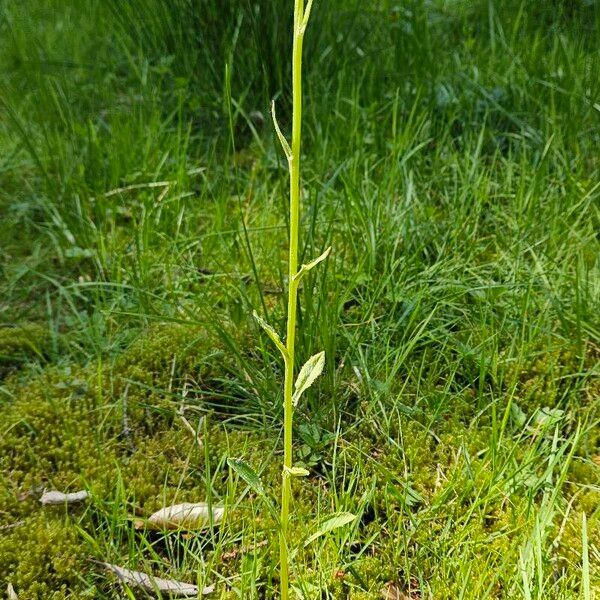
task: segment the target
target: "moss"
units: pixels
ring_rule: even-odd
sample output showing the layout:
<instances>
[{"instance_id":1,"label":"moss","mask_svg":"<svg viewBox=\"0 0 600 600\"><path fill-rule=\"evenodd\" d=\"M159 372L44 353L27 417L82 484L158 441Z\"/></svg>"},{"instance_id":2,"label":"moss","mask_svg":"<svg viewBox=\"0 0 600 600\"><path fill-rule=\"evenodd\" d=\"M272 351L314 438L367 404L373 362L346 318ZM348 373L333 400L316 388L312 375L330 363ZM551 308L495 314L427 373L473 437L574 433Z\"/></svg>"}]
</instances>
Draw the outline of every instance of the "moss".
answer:
<instances>
[{"instance_id":1,"label":"moss","mask_svg":"<svg viewBox=\"0 0 600 600\"><path fill-rule=\"evenodd\" d=\"M116 442L102 437L102 411L97 409L95 398L87 392L82 393L64 385L59 372L50 370L17 390L16 400L8 407L3 419L8 431L0 441L0 464L4 470L9 472L14 485L26 489L46 484L59 485L68 485L83 474L92 479L96 477L102 466L111 457L111 448Z\"/></svg>"},{"instance_id":2,"label":"moss","mask_svg":"<svg viewBox=\"0 0 600 600\"><path fill-rule=\"evenodd\" d=\"M349 600L373 600L374 597L379 598L381 597L381 595L375 596L370 593L358 590L351 590L348 595Z\"/></svg>"},{"instance_id":3,"label":"moss","mask_svg":"<svg viewBox=\"0 0 600 600\"><path fill-rule=\"evenodd\" d=\"M31 515L19 526L0 536L0 564L3 572L0 577L3 581L3 590L10 581L18 593L20 600L58 600L70 597L71 590L79 589L79 598L92 598L81 585L81 576L87 567L85 557L77 550L79 543L77 532L64 518L48 515L45 510Z\"/></svg>"},{"instance_id":4,"label":"moss","mask_svg":"<svg viewBox=\"0 0 600 600\"><path fill-rule=\"evenodd\" d=\"M81 523L84 528L91 527L102 511L102 501L114 497L116 485L121 477L131 510L152 511L166 501L204 499L203 455L190 434L176 417L175 405L167 389L179 389L184 378L193 375L195 382L208 374L211 368L198 345L199 330L177 326L154 327L110 368L96 366L63 368L49 367L37 377L24 383L12 377L5 382L8 396L12 398L0 417L0 527L24 520L24 524L2 538L0 588L11 580L23 598L63 598L71 591L84 589L70 570L82 561L89 550L76 533L79 512L70 510L71 518L63 523L47 509L41 510L38 499L44 488L68 491L90 487L99 503ZM215 426L215 435L210 434L211 469L215 469L226 454L229 442L243 444L243 435L229 437ZM23 547L29 558L9 551L13 543ZM49 564L51 573L43 571Z\"/></svg>"},{"instance_id":5,"label":"moss","mask_svg":"<svg viewBox=\"0 0 600 600\"><path fill-rule=\"evenodd\" d=\"M591 583L593 587L600 586L600 574L593 566L593 549L600 545L600 517L597 513L598 503L600 499L600 493L594 492L582 501L582 505L572 508L564 521L559 521L553 529L555 559L558 567L566 570L576 565L579 571L582 567L583 543L582 530L584 513L586 515L587 523L588 548L590 553L591 565Z\"/></svg>"},{"instance_id":6,"label":"moss","mask_svg":"<svg viewBox=\"0 0 600 600\"><path fill-rule=\"evenodd\" d=\"M226 552L264 539L270 542L256 550L256 586L271 590L277 565L276 522L251 492L231 508L215 548L205 540L134 530L133 517L146 516L166 503L206 500L207 467L215 501L240 493L247 485L231 476L225 458L239 455L261 471L264 486L278 493L280 482L280 458L270 460L278 434L236 429L211 414L206 399L222 374L223 355L200 329L167 325L148 329L115 363L65 369L50 367L29 382L7 379L6 387L12 399L0 417L0 526L23 521L23 525L0 535L0 590L10 580L23 598L112 597L116 588L108 578L95 576L87 557L144 564L152 570L161 559L184 579L194 579L194 562L189 560L190 552L199 552L222 577L236 579L245 568L244 553L224 561ZM410 560L438 598L457 597L464 582L442 571L437 557L444 556L445 569L469 562L473 585L496 586L496 573L512 560L518 563L518 549L534 519L528 489L495 479L488 465L489 427L467 426L468 398L459 397L456 414L449 412L433 424L420 421L419 415L402 415L381 427L373 427L373 416L358 423L345 440L323 445L310 477L294 481L293 543L306 585L337 598L377 598L386 580L402 580L399 566ZM340 545L341 536L333 535L303 548L303 543L324 515L342 509L362 512L352 543ZM581 511L591 514L599 499L592 492L580 493L556 553L564 564L578 560L576 552ZM66 490L91 488L94 500L78 509L41 509L37 498L44 487ZM199 410L186 413L193 425L205 414L208 432L201 431L200 447L178 415L182 389L189 390L185 401ZM575 460L569 480L596 482L596 464ZM506 451L518 462L526 450L505 440ZM335 454L338 467L333 477L330 468ZM341 577L340 564L353 565ZM588 529L597 528L597 521L590 516Z\"/></svg>"},{"instance_id":7,"label":"moss","mask_svg":"<svg viewBox=\"0 0 600 600\"><path fill-rule=\"evenodd\" d=\"M169 324L165 325L156 325L143 332L125 353L117 359L114 369L115 374L127 374L133 380L137 374L140 382L151 382L163 384L173 380L177 381L185 375L198 374L202 380L211 369L211 362L207 357L214 359L220 350L219 344L208 336L204 329L194 326L189 326Z\"/></svg>"},{"instance_id":8,"label":"moss","mask_svg":"<svg viewBox=\"0 0 600 600\"><path fill-rule=\"evenodd\" d=\"M534 358L526 360L511 361L504 367L505 381L510 382L516 382L516 400L519 406L528 414L532 413L539 408L560 406L569 390L577 381L586 369L592 370L597 359L594 350L590 349L582 359L576 347L560 341L550 340L546 346L542 346L537 350ZM569 395L571 407L588 404L589 398L584 394Z\"/></svg>"},{"instance_id":9,"label":"moss","mask_svg":"<svg viewBox=\"0 0 600 600\"><path fill-rule=\"evenodd\" d=\"M40 325L33 323L26 323L18 325L0 326L0 378L4 377L20 365L29 360L42 357L44 352L48 345L49 341L49 333L47 329Z\"/></svg>"}]
</instances>

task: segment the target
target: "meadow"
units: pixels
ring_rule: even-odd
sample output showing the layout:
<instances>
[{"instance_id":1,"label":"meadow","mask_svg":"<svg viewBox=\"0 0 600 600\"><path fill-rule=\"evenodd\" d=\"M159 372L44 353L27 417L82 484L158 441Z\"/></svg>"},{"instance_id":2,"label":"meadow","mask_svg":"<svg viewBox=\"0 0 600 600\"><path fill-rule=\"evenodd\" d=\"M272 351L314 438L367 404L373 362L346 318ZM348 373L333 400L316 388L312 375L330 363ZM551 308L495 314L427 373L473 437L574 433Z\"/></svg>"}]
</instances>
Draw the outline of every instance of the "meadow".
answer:
<instances>
[{"instance_id":1,"label":"meadow","mask_svg":"<svg viewBox=\"0 0 600 600\"><path fill-rule=\"evenodd\" d=\"M304 108L299 259L304 264L332 247L330 256L300 282L296 341L297 365L324 349L325 371L299 402L294 424L294 462L310 475L293 479L291 583L295 599L367 600L381 598L405 600L600 599L600 7L595 0L315 0L304 46ZM226 600L279 598L278 525L269 505L279 498L283 449L283 365L277 349L253 317L253 311L283 332L286 318L288 199L287 161L270 120L272 99L284 134L291 132L291 0L214 0L0 0L0 595L26 600L145 598L149 594L118 580L105 563L199 586L198 596ZM222 520L197 530L151 528L146 518L159 509L183 501L225 508ZM89 499L77 504L41 505L41 495L49 491L89 491ZM261 476L261 490L232 463L239 458ZM331 514L355 516L335 529L327 526Z\"/></svg>"}]
</instances>

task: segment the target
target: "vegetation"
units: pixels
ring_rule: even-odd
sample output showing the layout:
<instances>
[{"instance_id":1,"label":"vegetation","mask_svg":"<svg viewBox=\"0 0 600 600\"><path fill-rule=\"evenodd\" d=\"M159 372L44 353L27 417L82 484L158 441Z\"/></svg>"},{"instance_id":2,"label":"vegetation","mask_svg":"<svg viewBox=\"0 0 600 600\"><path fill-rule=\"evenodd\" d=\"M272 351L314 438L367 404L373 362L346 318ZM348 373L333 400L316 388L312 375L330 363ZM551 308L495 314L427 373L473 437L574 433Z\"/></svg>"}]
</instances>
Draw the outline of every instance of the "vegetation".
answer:
<instances>
[{"instance_id":1,"label":"vegetation","mask_svg":"<svg viewBox=\"0 0 600 600\"><path fill-rule=\"evenodd\" d=\"M381 597L489 599L591 599L600 591L599 260L600 18L594 1L452 0L362 1L315 2L305 40L302 212L298 261L304 264L333 245L335 253L304 277L298 291L297 365L324 349L327 359L322 377L305 393L293 419L295 465L310 471L309 477L295 478L290 530L292 597L360 600ZM278 331L285 330L289 248L281 247L290 223L286 158L267 120L273 98L284 135L292 130L291 10L290 0L223 2L0 0L0 591L12 584L20 600L141 597L139 590L122 588L100 561L214 588L212 598L276 598L280 586L278 520L229 462L236 457L251 465L270 494L280 491L284 376L280 355L250 316L254 310ZM152 531L136 522L175 502L206 502L225 506L223 522L204 531ZM40 506L42 490L90 490L90 500L75 506ZM328 532L328 516L349 513L357 518Z\"/></svg>"}]
</instances>

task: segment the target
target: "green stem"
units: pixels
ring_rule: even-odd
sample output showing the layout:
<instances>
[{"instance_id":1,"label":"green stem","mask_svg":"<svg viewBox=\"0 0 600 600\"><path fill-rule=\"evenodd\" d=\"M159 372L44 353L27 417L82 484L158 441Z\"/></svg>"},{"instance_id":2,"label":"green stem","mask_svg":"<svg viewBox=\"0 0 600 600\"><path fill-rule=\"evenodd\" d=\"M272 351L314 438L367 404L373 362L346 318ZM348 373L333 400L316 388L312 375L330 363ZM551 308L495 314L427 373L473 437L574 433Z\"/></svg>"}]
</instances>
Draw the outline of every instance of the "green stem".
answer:
<instances>
[{"instance_id":1,"label":"green stem","mask_svg":"<svg viewBox=\"0 0 600 600\"><path fill-rule=\"evenodd\" d=\"M288 300L286 345L288 356L285 366L284 397L284 469L282 475L280 550L280 576L281 600L288 600L289 594L288 528L291 494L291 477L285 468L292 468L292 445L294 361L298 285L293 279L297 272L298 258L300 203L300 161L302 110L302 57L303 35L301 28L304 16L304 0L295 0L292 77L293 97L293 107L291 157L289 161L290 181L290 223L288 271Z\"/></svg>"}]
</instances>

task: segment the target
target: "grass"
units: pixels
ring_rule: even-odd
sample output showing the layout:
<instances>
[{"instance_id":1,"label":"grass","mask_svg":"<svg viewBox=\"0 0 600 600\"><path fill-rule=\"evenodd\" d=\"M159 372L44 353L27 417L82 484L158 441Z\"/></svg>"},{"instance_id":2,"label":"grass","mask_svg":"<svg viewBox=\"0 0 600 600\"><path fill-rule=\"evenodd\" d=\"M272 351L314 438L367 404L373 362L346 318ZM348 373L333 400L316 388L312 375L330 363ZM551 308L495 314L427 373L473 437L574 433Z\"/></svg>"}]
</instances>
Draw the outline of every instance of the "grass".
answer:
<instances>
[{"instance_id":1,"label":"grass","mask_svg":"<svg viewBox=\"0 0 600 600\"><path fill-rule=\"evenodd\" d=\"M306 263L332 245L336 252L301 281L296 351L298 365L325 349L326 371L299 406L294 425L295 457L312 475L294 480L292 586L297 598L378 598L389 581L410 598L593 598L600 589L599 345L598 174L600 31L595 2L414 1L406 2L316 2L305 39L304 197L299 260ZM260 473L267 490L279 494L283 375L279 355L250 316L255 309L280 331L285 323L287 251L280 243L288 226L286 160L268 123L269 103L276 97L281 128L287 135L291 126L289 2L227 3L139 0L118 11L116 2L0 2L0 286L0 589L12 583L20 598L131 598L94 559L203 585L215 583L214 598L272 598L278 585L277 523L244 480L228 469L227 458L240 457ZM133 522L170 502L211 501L228 509L221 527L196 535L137 530ZM39 507L41 489L91 490L92 500L78 508ZM303 545L333 512L357 514L357 520Z\"/></svg>"}]
</instances>

